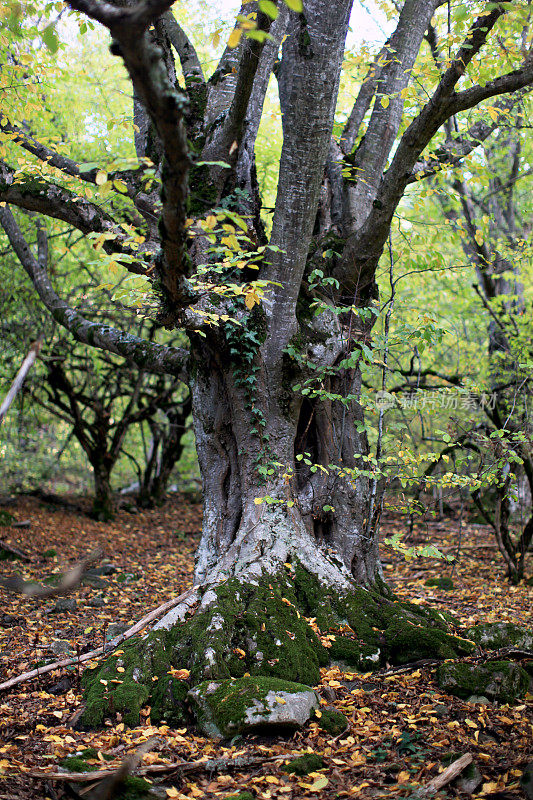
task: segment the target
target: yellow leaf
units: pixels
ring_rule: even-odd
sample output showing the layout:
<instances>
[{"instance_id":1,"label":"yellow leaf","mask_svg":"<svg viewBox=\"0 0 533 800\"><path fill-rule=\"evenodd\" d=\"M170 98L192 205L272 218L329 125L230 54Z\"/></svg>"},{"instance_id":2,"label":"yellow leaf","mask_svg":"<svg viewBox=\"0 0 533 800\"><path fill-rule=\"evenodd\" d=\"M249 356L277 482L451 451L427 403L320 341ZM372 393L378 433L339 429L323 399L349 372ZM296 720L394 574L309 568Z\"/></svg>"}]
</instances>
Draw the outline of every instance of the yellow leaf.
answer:
<instances>
[{"instance_id":1,"label":"yellow leaf","mask_svg":"<svg viewBox=\"0 0 533 800\"><path fill-rule=\"evenodd\" d=\"M390 102L390 98L385 96L383 97L381 97L380 102L383 108L387 108L388 107Z\"/></svg>"},{"instance_id":2,"label":"yellow leaf","mask_svg":"<svg viewBox=\"0 0 533 800\"><path fill-rule=\"evenodd\" d=\"M113 181L114 188L118 191L122 193L127 193L127 186L125 182L121 180L117 179Z\"/></svg>"},{"instance_id":3,"label":"yellow leaf","mask_svg":"<svg viewBox=\"0 0 533 800\"><path fill-rule=\"evenodd\" d=\"M107 180L107 174L104 170L99 170L96 175L95 177L95 181L98 186L102 186Z\"/></svg>"},{"instance_id":4,"label":"yellow leaf","mask_svg":"<svg viewBox=\"0 0 533 800\"><path fill-rule=\"evenodd\" d=\"M174 787L171 787L166 789L166 793L168 797L175 798L177 798L180 794L178 790Z\"/></svg>"},{"instance_id":5,"label":"yellow leaf","mask_svg":"<svg viewBox=\"0 0 533 800\"><path fill-rule=\"evenodd\" d=\"M397 776L397 782L401 784L408 782L410 779L410 773L407 771L401 771Z\"/></svg>"},{"instance_id":6,"label":"yellow leaf","mask_svg":"<svg viewBox=\"0 0 533 800\"><path fill-rule=\"evenodd\" d=\"M487 108L489 115L494 122L497 122L499 114L496 108L490 106L490 107Z\"/></svg>"},{"instance_id":7,"label":"yellow leaf","mask_svg":"<svg viewBox=\"0 0 533 800\"><path fill-rule=\"evenodd\" d=\"M261 505L263 502L263 498L261 497L256 497L254 500L254 504L259 505Z\"/></svg>"},{"instance_id":8,"label":"yellow leaf","mask_svg":"<svg viewBox=\"0 0 533 800\"><path fill-rule=\"evenodd\" d=\"M327 786L329 782L328 778L325 776L319 776L313 783L313 784L308 787L309 791L314 792L319 792Z\"/></svg>"},{"instance_id":9,"label":"yellow leaf","mask_svg":"<svg viewBox=\"0 0 533 800\"><path fill-rule=\"evenodd\" d=\"M466 717L465 722L467 726L475 729L478 727L476 723L470 719Z\"/></svg>"},{"instance_id":10,"label":"yellow leaf","mask_svg":"<svg viewBox=\"0 0 533 800\"><path fill-rule=\"evenodd\" d=\"M180 680L186 680L190 675L190 671L184 668L180 669L171 668L169 672L168 672L171 676Z\"/></svg>"},{"instance_id":11,"label":"yellow leaf","mask_svg":"<svg viewBox=\"0 0 533 800\"><path fill-rule=\"evenodd\" d=\"M216 221L217 222L216 218L214 215L210 215L206 218L205 222L205 226L209 229L213 229L216 225Z\"/></svg>"},{"instance_id":12,"label":"yellow leaf","mask_svg":"<svg viewBox=\"0 0 533 800\"><path fill-rule=\"evenodd\" d=\"M228 42L228 47L233 48L237 47L240 41L242 34L242 28L235 28L230 35Z\"/></svg>"},{"instance_id":13,"label":"yellow leaf","mask_svg":"<svg viewBox=\"0 0 533 800\"><path fill-rule=\"evenodd\" d=\"M280 697L275 697L276 701L280 704L286 704L286 700L285 699Z\"/></svg>"}]
</instances>

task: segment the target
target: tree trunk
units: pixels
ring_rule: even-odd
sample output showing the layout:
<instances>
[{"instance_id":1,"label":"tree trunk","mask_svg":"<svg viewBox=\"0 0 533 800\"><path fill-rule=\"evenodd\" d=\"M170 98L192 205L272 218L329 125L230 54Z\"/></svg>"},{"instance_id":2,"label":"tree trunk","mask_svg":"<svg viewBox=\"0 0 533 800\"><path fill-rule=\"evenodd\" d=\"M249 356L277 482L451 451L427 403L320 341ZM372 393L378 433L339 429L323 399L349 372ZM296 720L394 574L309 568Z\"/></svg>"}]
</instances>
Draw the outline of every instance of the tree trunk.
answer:
<instances>
[{"instance_id":1,"label":"tree trunk","mask_svg":"<svg viewBox=\"0 0 533 800\"><path fill-rule=\"evenodd\" d=\"M263 311L256 310L246 325L226 327L208 338L192 337L192 400L197 449L204 487L204 521L195 572L195 584L180 604L166 614L145 638L122 645L120 656L111 656L99 669L85 673L85 725L100 725L108 715L119 711L127 724L138 724L141 705L150 702L152 721L186 722L188 689L207 679L238 678L248 674L315 685L320 679L319 668L332 661L365 672L386 663L404 663L424 658L447 658L470 652L473 646L448 635L441 615L396 600L383 584L375 532L368 533L369 479L357 471L357 458L366 451L366 440L356 429L362 415L357 402L345 404L304 398L291 387L305 375L305 360L284 354L281 363L266 364ZM343 337L334 335L313 346L315 362L333 363L341 356ZM351 395L359 391L359 375L354 369L344 376ZM320 640L318 631L336 631L333 640ZM170 677L177 666L186 678Z\"/></svg>"},{"instance_id":2,"label":"tree trunk","mask_svg":"<svg viewBox=\"0 0 533 800\"><path fill-rule=\"evenodd\" d=\"M111 470L103 460L94 458L91 462L93 468L94 488L94 495L91 514L96 520L103 521L108 521L113 518L115 511L114 495L111 487L110 480Z\"/></svg>"},{"instance_id":3,"label":"tree trunk","mask_svg":"<svg viewBox=\"0 0 533 800\"><path fill-rule=\"evenodd\" d=\"M196 583L215 582L223 575L275 573L285 562L297 558L321 580L342 591L353 576L359 585L371 586L382 579L376 539L366 535L368 479L358 476L357 458L366 451L366 439L355 430L355 422L363 417L358 403L347 405L303 397L292 388L303 377L299 361L284 354L282 362L268 368L262 349L254 344L260 332L230 326L224 340L206 346L205 340L195 343L194 362L193 409L197 449L204 490L204 517L202 539L198 550L195 577ZM341 345L340 340L329 342L322 359L326 365ZM359 392L359 375L347 375L346 379ZM257 311L255 323L258 330L262 322Z\"/></svg>"}]
</instances>

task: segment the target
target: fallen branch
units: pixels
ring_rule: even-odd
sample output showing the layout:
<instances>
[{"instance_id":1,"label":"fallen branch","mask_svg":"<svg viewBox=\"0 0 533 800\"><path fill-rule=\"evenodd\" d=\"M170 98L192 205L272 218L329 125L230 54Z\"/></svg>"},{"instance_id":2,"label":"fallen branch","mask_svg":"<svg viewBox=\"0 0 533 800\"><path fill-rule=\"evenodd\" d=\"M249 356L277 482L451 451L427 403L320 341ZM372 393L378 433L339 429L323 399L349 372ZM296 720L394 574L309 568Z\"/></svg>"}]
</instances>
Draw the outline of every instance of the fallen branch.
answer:
<instances>
[{"instance_id":1,"label":"fallen branch","mask_svg":"<svg viewBox=\"0 0 533 800\"><path fill-rule=\"evenodd\" d=\"M20 559L26 561L31 561L30 557L18 548L8 543L3 540L0 540L0 549L15 556Z\"/></svg>"},{"instance_id":2,"label":"fallen branch","mask_svg":"<svg viewBox=\"0 0 533 800\"><path fill-rule=\"evenodd\" d=\"M46 599L50 597L65 594L70 592L80 584L86 571L89 566L101 558L102 550L98 548L92 552L85 558L80 561L71 569L68 572L64 573L60 582L57 586L46 587L41 584L29 581L24 581L20 576L16 575L5 578L0 578L0 586L6 590L15 593L38 599Z\"/></svg>"},{"instance_id":3,"label":"fallen branch","mask_svg":"<svg viewBox=\"0 0 533 800\"><path fill-rule=\"evenodd\" d=\"M196 599L196 592L192 587L177 598L168 601L146 615L138 622L122 634L114 638L108 643L82 655L61 660L21 674L4 682L0 683L0 691L7 689L33 678L40 678L44 674L61 668L79 664L110 653L126 640L133 636L160 616L181 603L186 603L188 599L192 599L191 606Z\"/></svg>"},{"instance_id":4,"label":"fallen branch","mask_svg":"<svg viewBox=\"0 0 533 800\"><path fill-rule=\"evenodd\" d=\"M38 355L42 346L42 338L31 344L29 351L20 368L3 402L0 406L0 424L6 414L22 386L27 375Z\"/></svg>"},{"instance_id":5,"label":"fallen branch","mask_svg":"<svg viewBox=\"0 0 533 800\"><path fill-rule=\"evenodd\" d=\"M134 751L134 753L124 758L118 769L111 771L109 775L106 775L94 790L91 796L93 800L108 800L116 795L116 791L129 775L135 771L140 765L145 754L154 748L161 740L156 737L151 737Z\"/></svg>"},{"instance_id":6,"label":"fallen branch","mask_svg":"<svg viewBox=\"0 0 533 800\"><path fill-rule=\"evenodd\" d=\"M225 758L201 760L190 762L176 762L169 764L154 764L136 769L135 774L140 776L152 774L178 772L185 774L202 771L209 773L221 772L232 770L244 769L277 760L283 760L286 756L280 755L267 757L245 756L238 756L234 758ZM69 772L49 772L36 770L25 773L29 777L54 781L67 781L85 783L93 782L113 776L118 770L107 769L88 772L77 773Z\"/></svg>"},{"instance_id":7,"label":"fallen branch","mask_svg":"<svg viewBox=\"0 0 533 800\"><path fill-rule=\"evenodd\" d=\"M438 791L451 782L468 766L472 763L473 759L472 754L465 754L455 761L446 769L424 787L421 787L410 796L413 798L426 798L434 796Z\"/></svg>"}]
</instances>

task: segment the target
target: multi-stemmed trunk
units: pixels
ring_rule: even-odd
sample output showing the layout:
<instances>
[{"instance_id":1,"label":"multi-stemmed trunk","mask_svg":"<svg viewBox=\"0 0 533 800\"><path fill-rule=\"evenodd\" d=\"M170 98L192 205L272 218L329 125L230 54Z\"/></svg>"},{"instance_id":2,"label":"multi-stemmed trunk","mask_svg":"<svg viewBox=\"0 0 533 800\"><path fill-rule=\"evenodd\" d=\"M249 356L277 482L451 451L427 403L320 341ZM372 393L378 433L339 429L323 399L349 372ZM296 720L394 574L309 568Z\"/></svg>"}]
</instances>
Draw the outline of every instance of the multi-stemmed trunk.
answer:
<instances>
[{"instance_id":1,"label":"multi-stemmed trunk","mask_svg":"<svg viewBox=\"0 0 533 800\"><path fill-rule=\"evenodd\" d=\"M203 339L194 344L193 411L197 449L204 490L204 517L202 538L197 556L196 582L216 582L223 575L272 573L295 557L325 582L334 582L340 590L352 574L360 585L373 585L381 576L376 539L367 533L368 480L358 475L356 454L365 454L366 442L353 423L362 416L357 404L337 407L330 401L309 401L292 389L301 376L301 367L286 354L278 364L266 365L260 345L249 362L244 331L242 356L230 356L218 340L211 348ZM239 349L238 338L233 335L231 352Z\"/></svg>"}]
</instances>

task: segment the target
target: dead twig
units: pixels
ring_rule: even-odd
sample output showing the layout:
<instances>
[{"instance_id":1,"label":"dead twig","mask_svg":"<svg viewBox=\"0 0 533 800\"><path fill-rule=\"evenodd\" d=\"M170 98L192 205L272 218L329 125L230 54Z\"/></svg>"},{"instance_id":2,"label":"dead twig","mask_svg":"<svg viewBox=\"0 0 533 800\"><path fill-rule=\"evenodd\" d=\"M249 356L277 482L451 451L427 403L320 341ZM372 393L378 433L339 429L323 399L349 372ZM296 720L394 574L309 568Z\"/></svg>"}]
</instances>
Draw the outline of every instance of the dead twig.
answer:
<instances>
[{"instance_id":1,"label":"dead twig","mask_svg":"<svg viewBox=\"0 0 533 800\"><path fill-rule=\"evenodd\" d=\"M425 800L432 797L445 786L454 780L468 766L472 763L473 759L472 754L465 754L455 761L441 773L424 786L421 786L410 795L410 800Z\"/></svg>"},{"instance_id":2,"label":"dead twig","mask_svg":"<svg viewBox=\"0 0 533 800\"><path fill-rule=\"evenodd\" d=\"M168 601L146 615L138 622L122 634L107 643L106 650L108 654L126 640L130 638L159 617L181 603L186 603L188 599L192 598L191 607L196 599L196 591L191 588L177 598ZM96 658L103 654L103 648L99 647L78 657L67 658L18 675L0 684L0 691L9 689L16 685L55 670L91 660Z\"/></svg>"},{"instance_id":3,"label":"dead twig","mask_svg":"<svg viewBox=\"0 0 533 800\"><path fill-rule=\"evenodd\" d=\"M283 760L286 756L278 755L268 757L246 756L238 756L234 758L225 758L201 760L190 762L176 762L168 764L154 764L129 771L138 775L142 775L178 772L185 774L202 771L212 773L243 769L278 760ZM81 773L57 772L48 772L36 770L25 773L29 777L54 781L63 781L87 783L111 777L119 771L107 769ZM97 800L103 800L99 795Z\"/></svg>"},{"instance_id":4,"label":"dead twig","mask_svg":"<svg viewBox=\"0 0 533 800\"><path fill-rule=\"evenodd\" d=\"M0 540L0 549L15 556L19 559L30 562L32 558L18 548L8 543L3 540Z\"/></svg>"},{"instance_id":5,"label":"dead twig","mask_svg":"<svg viewBox=\"0 0 533 800\"><path fill-rule=\"evenodd\" d=\"M0 425L16 396L21 388L28 373L36 359L42 347L42 339L40 339L31 344L29 351L20 368L4 400L0 406Z\"/></svg>"}]
</instances>

